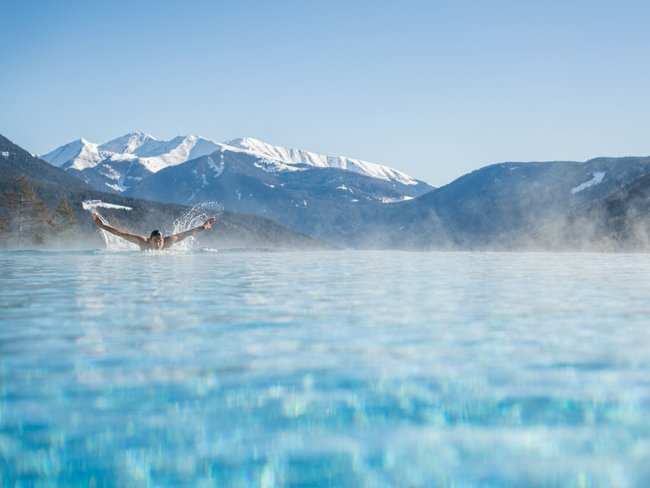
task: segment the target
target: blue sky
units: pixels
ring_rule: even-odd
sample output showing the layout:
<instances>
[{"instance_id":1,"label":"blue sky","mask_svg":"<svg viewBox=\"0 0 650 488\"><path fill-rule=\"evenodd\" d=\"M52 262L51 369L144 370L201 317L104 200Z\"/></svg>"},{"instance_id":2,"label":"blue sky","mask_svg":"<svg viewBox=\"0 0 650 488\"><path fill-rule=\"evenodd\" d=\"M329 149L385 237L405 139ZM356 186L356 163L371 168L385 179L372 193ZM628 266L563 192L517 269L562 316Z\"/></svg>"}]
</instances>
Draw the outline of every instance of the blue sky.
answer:
<instances>
[{"instance_id":1,"label":"blue sky","mask_svg":"<svg viewBox=\"0 0 650 488\"><path fill-rule=\"evenodd\" d=\"M332 155L344 155L392 166L437 186L487 164L508 161L553 160L585 160L597 156L650 155L650 1L493 0L458 1L198 1L50 1L0 0L0 133L33 153L44 153L81 136L98 143L140 129L164 140L180 134L197 134L218 141L244 136Z\"/></svg>"}]
</instances>

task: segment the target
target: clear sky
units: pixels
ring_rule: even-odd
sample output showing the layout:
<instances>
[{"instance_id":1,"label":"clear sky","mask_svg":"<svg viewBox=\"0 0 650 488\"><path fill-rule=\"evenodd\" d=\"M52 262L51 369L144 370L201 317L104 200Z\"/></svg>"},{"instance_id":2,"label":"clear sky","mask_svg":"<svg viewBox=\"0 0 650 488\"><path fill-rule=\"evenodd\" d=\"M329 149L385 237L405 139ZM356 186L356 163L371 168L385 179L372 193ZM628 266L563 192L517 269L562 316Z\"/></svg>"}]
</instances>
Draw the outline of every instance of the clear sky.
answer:
<instances>
[{"instance_id":1,"label":"clear sky","mask_svg":"<svg viewBox=\"0 0 650 488\"><path fill-rule=\"evenodd\" d=\"M194 133L219 142L236 137L252 137L277 144L390 165L437 187L486 164L508 161L553 160L584 160L598 156L650 155L650 1L550 0L311 1L193 0L175 1L0 0L0 133L34 153L44 153L81 136L99 143L137 129L163 139Z\"/></svg>"}]
</instances>

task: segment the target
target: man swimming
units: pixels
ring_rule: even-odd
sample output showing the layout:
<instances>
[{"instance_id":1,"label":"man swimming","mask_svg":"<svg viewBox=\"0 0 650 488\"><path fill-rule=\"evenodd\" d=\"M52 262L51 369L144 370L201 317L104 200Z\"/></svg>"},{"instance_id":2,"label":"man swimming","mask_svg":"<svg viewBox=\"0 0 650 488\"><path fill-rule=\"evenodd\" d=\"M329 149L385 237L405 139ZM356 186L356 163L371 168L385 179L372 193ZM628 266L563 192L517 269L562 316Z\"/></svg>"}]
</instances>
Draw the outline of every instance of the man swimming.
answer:
<instances>
[{"instance_id":1,"label":"man swimming","mask_svg":"<svg viewBox=\"0 0 650 488\"><path fill-rule=\"evenodd\" d=\"M102 229L139 246L141 250L157 250L168 249L174 244L196 234L201 231L210 229L216 218L212 217L208 218L201 226L176 234L169 236L163 236L159 230L153 230L149 238L142 236L128 233L118 228L112 227L105 223L97 213L92 213L92 218L96 225Z\"/></svg>"}]
</instances>

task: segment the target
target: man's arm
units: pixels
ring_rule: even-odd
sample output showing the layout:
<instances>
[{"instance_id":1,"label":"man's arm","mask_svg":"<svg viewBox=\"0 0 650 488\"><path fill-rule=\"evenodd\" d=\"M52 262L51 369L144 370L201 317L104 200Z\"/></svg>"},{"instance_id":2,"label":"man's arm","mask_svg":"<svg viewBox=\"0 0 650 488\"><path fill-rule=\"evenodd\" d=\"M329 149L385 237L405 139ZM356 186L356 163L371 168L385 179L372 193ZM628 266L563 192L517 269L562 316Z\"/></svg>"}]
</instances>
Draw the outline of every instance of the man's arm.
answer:
<instances>
[{"instance_id":1,"label":"man's arm","mask_svg":"<svg viewBox=\"0 0 650 488\"><path fill-rule=\"evenodd\" d=\"M195 235L199 232L205 230L210 229L212 225L215 221L217 217L211 217L202 224L202 225L197 227L180 233L165 237L165 242L164 247L168 247L189 237Z\"/></svg>"},{"instance_id":2,"label":"man's arm","mask_svg":"<svg viewBox=\"0 0 650 488\"><path fill-rule=\"evenodd\" d=\"M92 218L95 224L102 229L107 231L137 245L147 245L147 238L138 235L130 234L118 228L112 227L102 221L101 217L97 213L93 213Z\"/></svg>"}]
</instances>

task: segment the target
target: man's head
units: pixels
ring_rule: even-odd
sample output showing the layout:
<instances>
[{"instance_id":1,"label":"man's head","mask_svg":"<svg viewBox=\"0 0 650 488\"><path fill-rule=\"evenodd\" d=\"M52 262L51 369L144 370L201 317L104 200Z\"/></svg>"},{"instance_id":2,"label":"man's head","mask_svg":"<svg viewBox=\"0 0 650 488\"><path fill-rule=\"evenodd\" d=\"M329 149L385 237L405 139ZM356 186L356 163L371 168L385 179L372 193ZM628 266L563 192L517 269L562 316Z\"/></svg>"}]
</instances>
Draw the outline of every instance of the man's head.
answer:
<instances>
[{"instance_id":1,"label":"man's head","mask_svg":"<svg viewBox=\"0 0 650 488\"><path fill-rule=\"evenodd\" d=\"M153 231L152 231L150 236L149 241L150 246L154 249L162 249L164 244L164 238L162 234L159 230L155 230Z\"/></svg>"}]
</instances>

